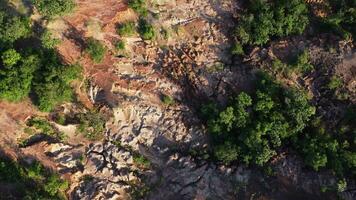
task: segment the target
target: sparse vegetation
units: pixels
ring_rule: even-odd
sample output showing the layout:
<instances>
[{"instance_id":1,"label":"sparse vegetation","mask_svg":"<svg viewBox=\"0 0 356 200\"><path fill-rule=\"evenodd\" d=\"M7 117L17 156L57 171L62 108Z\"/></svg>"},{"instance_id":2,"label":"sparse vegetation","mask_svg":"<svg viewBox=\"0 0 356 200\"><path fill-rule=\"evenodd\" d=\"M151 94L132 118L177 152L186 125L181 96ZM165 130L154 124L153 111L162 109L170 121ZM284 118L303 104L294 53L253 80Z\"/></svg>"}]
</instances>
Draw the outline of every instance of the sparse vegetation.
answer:
<instances>
[{"instance_id":1,"label":"sparse vegetation","mask_svg":"<svg viewBox=\"0 0 356 200\"><path fill-rule=\"evenodd\" d=\"M103 136L105 129L105 118L99 112L95 111L90 111L86 113L81 113L76 115L76 119L78 120L79 124L78 128L78 132L82 133L87 138L91 140L95 140L99 139Z\"/></svg>"}]
</instances>

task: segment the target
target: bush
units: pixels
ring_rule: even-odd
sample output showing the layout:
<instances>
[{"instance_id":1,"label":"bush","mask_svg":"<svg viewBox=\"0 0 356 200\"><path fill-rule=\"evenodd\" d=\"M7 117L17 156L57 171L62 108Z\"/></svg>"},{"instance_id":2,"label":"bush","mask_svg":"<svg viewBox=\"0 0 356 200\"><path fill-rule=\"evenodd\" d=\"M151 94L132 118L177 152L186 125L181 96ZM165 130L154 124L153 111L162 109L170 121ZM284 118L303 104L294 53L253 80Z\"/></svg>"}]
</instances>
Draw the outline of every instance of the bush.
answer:
<instances>
[{"instance_id":1,"label":"bush","mask_svg":"<svg viewBox=\"0 0 356 200\"><path fill-rule=\"evenodd\" d=\"M131 8L136 12L139 14L143 16L147 16L148 13L146 7L145 0L129 0L128 5Z\"/></svg>"},{"instance_id":2,"label":"bush","mask_svg":"<svg viewBox=\"0 0 356 200\"><path fill-rule=\"evenodd\" d=\"M90 56L95 63L100 63L103 59L106 52L106 48L100 43L101 42L92 38L90 38L87 43L86 51Z\"/></svg>"},{"instance_id":3,"label":"bush","mask_svg":"<svg viewBox=\"0 0 356 200\"><path fill-rule=\"evenodd\" d=\"M32 0L32 2L36 8L37 8L41 15L51 18L52 17L63 15L69 13L74 9L75 5L75 4L74 0Z\"/></svg>"},{"instance_id":4,"label":"bush","mask_svg":"<svg viewBox=\"0 0 356 200\"><path fill-rule=\"evenodd\" d=\"M147 20L141 19L139 23L139 29L138 29L141 36L144 40L150 40L154 38L155 37L155 33L154 28L152 25L148 24Z\"/></svg>"},{"instance_id":5,"label":"bush","mask_svg":"<svg viewBox=\"0 0 356 200\"><path fill-rule=\"evenodd\" d=\"M135 24L134 22L126 22L126 23L118 25L117 32L120 36L130 36L134 35L136 31Z\"/></svg>"}]
</instances>

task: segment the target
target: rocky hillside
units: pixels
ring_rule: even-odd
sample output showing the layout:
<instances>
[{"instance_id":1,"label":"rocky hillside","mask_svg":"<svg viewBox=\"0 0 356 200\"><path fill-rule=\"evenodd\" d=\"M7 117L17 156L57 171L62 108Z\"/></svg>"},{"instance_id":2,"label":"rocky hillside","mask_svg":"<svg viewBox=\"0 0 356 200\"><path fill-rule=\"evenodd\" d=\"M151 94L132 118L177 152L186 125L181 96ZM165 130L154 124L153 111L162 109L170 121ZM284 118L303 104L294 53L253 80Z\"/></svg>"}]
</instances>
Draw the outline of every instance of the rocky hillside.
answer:
<instances>
[{"instance_id":1,"label":"rocky hillside","mask_svg":"<svg viewBox=\"0 0 356 200\"><path fill-rule=\"evenodd\" d=\"M335 34L318 32L311 22L302 34L294 34L283 37L273 36L268 43L261 45L244 44L244 54L237 55L231 51L238 40L236 29L246 11L247 2L234 0L152 0L142 1L98 0L76 0L72 11L50 17L42 8L39 0L29 1L8 0L8 6L30 19L35 40L44 32L56 41L53 48L62 64L81 66L81 76L70 83L76 98L56 104L50 112L39 109L33 105L32 92L20 102L0 101L0 155L29 165L38 162L51 172L57 174L69 184L62 192L63 199L200 199L341 199L350 200L356 198L354 164L346 176L339 176L330 169L313 170L305 161L303 151L290 142L279 147L264 167L235 160L230 163L221 162L212 151L214 142L209 126L201 115L201 106L215 101L221 108L228 105L233 95L243 91L254 93L258 74L262 70L269 74L284 87L294 87L305 91L310 97L310 102L315 108L315 113L327 123L327 131L337 130L342 118L356 101L356 54L352 38L345 39ZM301 75L294 71L288 75L281 73L281 68L273 68L276 60L286 63L295 55L305 51L309 55L309 64L314 66L312 72ZM14 184L5 183L0 176L0 199L23 199L16 192ZM313 17L323 14L323 2L306 2ZM341 83L332 91L325 86L336 76ZM354 142L349 145L355 158ZM355 134L355 126L351 124L350 133ZM65 95L58 90L53 96Z\"/></svg>"}]
</instances>

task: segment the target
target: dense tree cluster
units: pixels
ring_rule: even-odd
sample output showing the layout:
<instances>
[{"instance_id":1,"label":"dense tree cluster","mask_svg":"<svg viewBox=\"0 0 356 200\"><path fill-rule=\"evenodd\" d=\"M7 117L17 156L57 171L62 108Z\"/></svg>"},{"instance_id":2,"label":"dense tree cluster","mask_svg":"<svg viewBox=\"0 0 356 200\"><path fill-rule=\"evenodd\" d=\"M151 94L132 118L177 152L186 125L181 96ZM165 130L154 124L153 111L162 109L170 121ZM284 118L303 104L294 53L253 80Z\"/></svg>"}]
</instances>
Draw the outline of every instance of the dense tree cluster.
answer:
<instances>
[{"instance_id":1,"label":"dense tree cluster","mask_svg":"<svg viewBox=\"0 0 356 200\"><path fill-rule=\"evenodd\" d=\"M35 103L41 110L46 111L52 110L54 106L65 101L70 101L72 98L72 91L70 86L70 82L77 77L80 71L80 67L75 65L71 66L63 65L53 48L53 43L49 44L44 48L40 46L33 49L30 46L14 45L23 41L37 40L32 33L28 20L22 17L4 11L0 11L0 73L0 98L12 101L19 101L26 97L30 94Z\"/></svg>"},{"instance_id":2,"label":"dense tree cluster","mask_svg":"<svg viewBox=\"0 0 356 200\"><path fill-rule=\"evenodd\" d=\"M306 95L293 89L287 89L274 82L266 75L260 73L256 92L252 95L242 92L237 97L233 98L226 108L219 110L216 105L210 104L203 107L202 112L206 118L208 129L212 137L214 155L220 160L227 164L236 160L240 160L246 163L252 163L262 166L274 156L279 147L283 146L283 144L299 134L306 126L309 120L315 113L315 108L309 105Z\"/></svg>"},{"instance_id":3,"label":"dense tree cluster","mask_svg":"<svg viewBox=\"0 0 356 200\"><path fill-rule=\"evenodd\" d=\"M301 34L309 23L308 14L308 9L304 0L278 0L274 1L260 0L252 0L246 7L248 8L246 13L242 14L239 20L239 24L236 29L237 37L238 35L239 44L262 45L268 42L272 36L281 37L293 34Z\"/></svg>"}]
</instances>

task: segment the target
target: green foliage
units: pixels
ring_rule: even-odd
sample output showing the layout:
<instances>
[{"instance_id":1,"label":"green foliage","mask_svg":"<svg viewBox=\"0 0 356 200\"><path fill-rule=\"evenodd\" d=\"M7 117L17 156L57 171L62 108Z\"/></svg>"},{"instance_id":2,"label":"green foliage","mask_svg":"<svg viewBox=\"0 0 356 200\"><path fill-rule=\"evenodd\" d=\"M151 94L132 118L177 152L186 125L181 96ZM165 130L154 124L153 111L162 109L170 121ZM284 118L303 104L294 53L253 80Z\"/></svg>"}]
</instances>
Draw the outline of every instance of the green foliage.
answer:
<instances>
[{"instance_id":1,"label":"green foliage","mask_svg":"<svg viewBox=\"0 0 356 200\"><path fill-rule=\"evenodd\" d=\"M314 68L314 67L311 63L310 64L308 51L305 50L297 56L295 62L291 64L283 63L281 60L277 59L274 60L271 67L273 72L277 74L281 74L285 76L286 77L290 77L292 73L299 75L303 75L303 74L311 72Z\"/></svg>"},{"instance_id":2,"label":"green foliage","mask_svg":"<svg viewBox=\"0 0 356 200\"><path fill-rule=\"evenodd\" d=\"M75 5L75 4L74 0L32 0L32 2L36 8L37 8L41 15L51 18L52 17L63 15L69 13L74 9Z\"/></svg>"},{"instance_id":3,"label":"green foliage","mask_svg":"<svg viewBox=\"0 0 356 200\"><path fill-rule=\"evenodd\" d=\"M342 87L343 83L341 78L340 78L335 75L331 77L330 82L329 82L327 87L331 90L334 90L339 88Z\"/></svg>"},{"instance_id":4,"label":"green foliage","mask_svg":"<svg viewBox=\"0 0 356 200\"><path fill-rule=\"evenodd\" d=\"M296 148L304 158L306 164L314 169L318 171L322 168L329 168L336 174L339 176L348 175L355 175L356 169L356 165L355 140L356 136L355 127L355 118L351 117L346 114L339 123L341 127L337 134L333 134L326 131L326 124L322 122L321 118L315 118L306 130L306 134L297 138L299 139L293 142ZM355 108L349 108L350 112L356 112Z\"/></svg>"},{"instance_id":5,"label":"green foliage","mask_svg":"<svg viewBox=\"0 0 356 200\"><path fill-rule=\"evenodd\" d=\"M21 199L63 199L63 192L68 189L68 182L61 179L58 175L50 173L48 170L43 167L40 163L36 162L30 165L21 165L8 159L4 158L0 158L0 182L6 182L10 183L15 187L19 193L17 195L21 196ZM9 198L11 199L11 195Z\"/></svg>"},{"instance_id":6,"label":"green foliage","mask_svg":"<svg viewBox=\"0 0 356 200\"><path fill-rule=\"evenodd\" d=\"M87 43L86 51L90 56L95 63L100 63L103 59L106 52L106 48L104 46L100 41L96 40L93 38L89 38L88 42Z\"/></svg>"},{"instance_id":7,"label":"green foliage","mask_svg":"<svg viewBox=\"0 0 356 200\"><path fill-rule=\"evenodd\" d=\"M241 44L262 45L268 42L270 38L275 36L280 37L287 36L293 34L301 34L309 23L307 6L303 0L280 0L276 1L256 0L252 0L248 6L247 12L241 15L238 27L236 28L236 32Z\"/></svg>"},{"instance_id":8,"label":"green foliage","mask_svg":"<svg viewBox=\"0 0 356 200\"><path fill-rule=\"evenodd\" d=\"M121 50L125 50L125 42L123 41L119 41L115 44L116 50L120 51Z\"/></svg>"},{"instance_id":9,"label":"green foliage","mask_svg":"<svg viewBox=\"0 0 356 200\"><path fill-rule=\"evenodd\" d=\"M35 96L34 103L38 106L40 110L47 112L51 111L54 107L64 102L71 101L73 97L72 90L70 86L70 82L78 77L81 71L81 67L78 65L74 65L66 66L61 64L56 52L51 50L41 52L43 58L42 61L42 67L37 71L36 78L33 84L33 89Z\"/></svg>"},{"instance_id":10,"label":"green foliage","mask_svg":"<svg viewBox=\"0 0 356 200\"><path fill-rule=\"evenodd\" d=\"M50 33L52 32L46 31L41 35L41 38L42 46L48 49L52 49L60 43L60 40L58 39L53 38L52 34Z\"/></svg>"},{"instance_id":11,"label":"green foliage","mask_svg":"<svg viewBox=\"0 0 356 200\"><path fill-rule=\"evenodd\" d=\"M70 66L66 66L62 64L56 52L52 49L31 49L27 47L19 49L10 48L19 40L31 35L31 31L28 19L24 19L10 14L10 12L4 12L0 11L0 27L7 27L5 28L0 28L0 45L0 54L1 58L0 67L0 98L12 101L17 101L21 100L33 92L32 99L37 106L43 111L48 111L52 110L54 106L65 101L70 101L72 98L72 91L70 87L70 81L76 78L80 72L80 67L76 65ZM43 40L43 46L50 47L55 43ZM43 37L48 39L49 35L45 33Z\"/></svg>"},{"instance_id":12,"label":"green foliage","mask_svg":"<svg viewBox=\"0 0 356 200\"><path fill-rule=\"evenodd\" d=\"M309 72L314 69L313 65L310 64L308 51L304 50L300 55L298 55L296 63L293 65L294 71L301 73L305 73Z\"/></svg>"},{"instance_id":13,"label":"green foliage","mask_svg":"<svg viewBox=\"0 0 356 200\"><path fill-rule=\"evenodd\" d=\"M356 2L352 0L330 0L329 3L330 1L331 14L326 17L327 18L321 19L319 20L321 20L321 24L320 24L323 32L326 31L332 31L342 36L346 39L349 39L351 35L356 36Z\"/></svg>"},{"instance_id":14,"label":"green foliage","mask_svg":"<svg viewBox=\"0 0 356 200\"><path fill-rule=\"evenodd\" d=\"M131 8L136 12L141 15L143 16L147 16L148 12L146 8L146 5L145 0L129 0L128 5Z\"/></svg>"},{"instance_id":15,"label":"green foliage","mask_svg":"<svg viewBox=\"0 0 356 200\"><path fill-rule=\"evenodd\" d=\"M243 45L242 47L241 43L238 42L234 44L231 50L231 53L234 55L244 55L245 53L244 54Z\"/></svg>"},{"instance_id":16,"label":"green foliage","mask_svg":"<svg viewBox=\"0 0 356 200\"><path fill-rule=\"evenodd\" d=\"M3 67L8 67L10 68L16 64L20 59L21 61L21 56L17 51L13 49L10 49L6 51L1 55L3 65L5 66Z\"/></svg>"},{"instance_id":17,"label":"green foliage","mask_svg":"<svg viewBox=\"0 0 356 200\"><path fill-rule=\"evenodd\" d=\"M140 166L145 168L149 168L151 164L149 160L140 154L136 153L133 154L133 159L134 163Z\"/></svg>"},{"instance_id":18,"label":"green foliage","mask_svg":"<svg viewBox=\"0 0 356 200\"><path fill-rule=\"evenodd\" d=\"M30 26L29 20L18 16L11 15L7 12L6 11L2 11L0 7L0 44L5 43L10 43L10 44L21 38L24 38L29 35L31 31Z\"/></svg>"},{"instance_id":19,"label":"green foliage","mask_svg":"<svg viewBox=\"0 0 356 200\"><path fill-rule=\"evenodd\" d=\"M227 164L239 159L247 163L253 163L261 166L265 164L270 158L276 154L276 150L286 142L304 129L309 119L315 113L315 108L309 105L307 97L302 93L292 89L286 89L275 83L267 75L260 75L257 86L257 90L255 94L251 96L243 92L233 99L226 108L217 112L217 108L211 105L206 106L201 110L207 121L208 129L214 142L214 154L217 159Z\"/></svg>"},{"instance_id":20,"label":"green foliage","mask_svg":"<svg viewBox=\"0 0 356 200\"><path fill-rule=\"evenodd\" d=\"M163 95L162 98L162 103L168 106L173 105L175 103L174 99L170 96L166 95Z\"/></svg>"},{"instance_id":21,"label":"green foliage","mask_svg":"<svg viewBox=\"0 0 356 200\"><path fill-rule=\"evenodd\" d=\"M138 30L141 36L144 40L150 40L154 38L155 36L155 32L154 27L145 20L144 19L140 19L139 23L139 27Z\"/></svg>"},{"instance_id":22,"label":"green foliage","mask_svg":"<svg viewBox=\"0 0 356 200\"><path fill-rule=\"evenodd\" d=\"M118 25L117 29L117 33L121 36L131 36L135 34L136 33L136 29L135 24L134 22L126 22L126 23Z\"/></svg>"},{"instance_id":23,"label":"green foliage","mask_svg":"<svg viewBox=\"0 0 356 200\"><path fill-rule=\"evenodd\" d=\"M17 101L21 100L26 97L29 93L31 89L31 84L34 76L33 75L39 63L39 58L35 55L22 55L13 49L9 49L4 52L1 56L2 60L2 63L0 63L0 98L5 99L11 101Z\"/></svg>"},{"instance_id":24,"label":"green foliage","mask_svg":"<svg viewBox=\"0 0 356 200\"><path fill-rule=\"evenodd\" d=\"M57 132L49 122L48 120L40 118L34 117L36 118L32 118L27 121L27 125L31 127L33 127L45 134L54 136Z\"/></svg>"},{"instance_id":25,"label":"green foliage","mask_svg":"<svg viewBox=\"0 0 356 200\"><path fill-rule=\"evenodd\" d=\"M345 179L342 179L338 181L337 186L337 190L338 192L342 192L346 190L347 188L347 183Z\"/></svg>"},{"instance_id":26,"label":"green foliage","mask_svg":"<svg viewBox=\"0 0 356 200\"><path fill-rule=\"evenodd\" d=\"M81 113L76 116L77 119L79 123L78 130L80 133L84 134L85 137L91 140L96 140L101 138L104 133L105 129L105 118L99 112L95 111L90 111L86 113Z\"/></svg>"}]
</instances>

